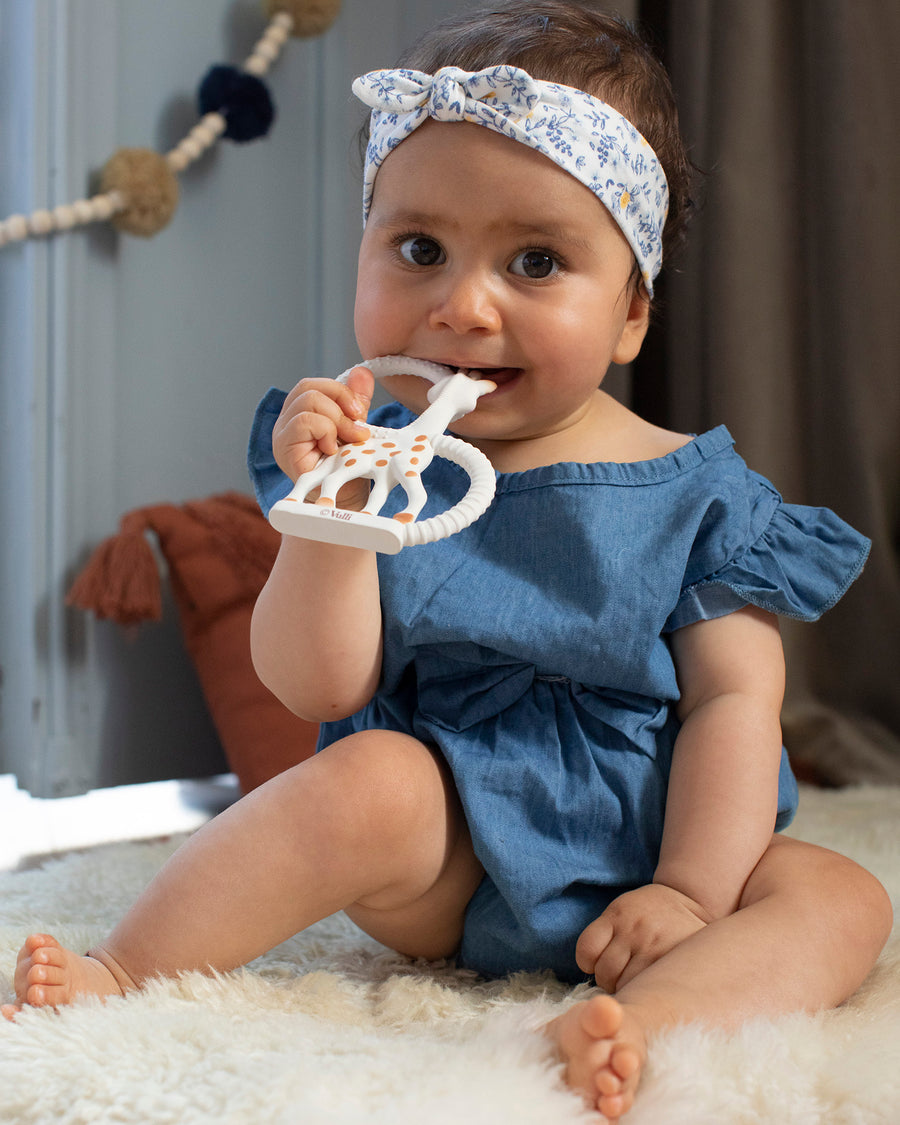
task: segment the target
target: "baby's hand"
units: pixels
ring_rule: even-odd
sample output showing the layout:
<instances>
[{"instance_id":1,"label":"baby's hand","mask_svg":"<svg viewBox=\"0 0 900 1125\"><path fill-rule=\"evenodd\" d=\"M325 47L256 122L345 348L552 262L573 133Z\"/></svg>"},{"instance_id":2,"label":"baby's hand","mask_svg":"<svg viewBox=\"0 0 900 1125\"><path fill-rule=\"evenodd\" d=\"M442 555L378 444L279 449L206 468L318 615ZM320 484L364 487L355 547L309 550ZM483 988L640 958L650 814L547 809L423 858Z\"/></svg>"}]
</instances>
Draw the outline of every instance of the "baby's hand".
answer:
<instances>
[{"instance_id":1,"label":"baby's hand","mask_svg":"<svg viewBox=\"0 0 900 1125\"><path fill-rule=\"evenodd\" d=\"M360 423L365 421L374 385L372 374L365 367L355 367L351 373L346 385L331 379L305 379L300 381L288 395L273 431L273 452L278 465L292 481L316 466L321 457L333 455L341 446L366 439L370 431Z\"/></svg>"},{"instance_id":2,"label":"baby's hand","mask_svg":"<svg viewBox=\"0 0 900 1125\"><path fill-rule=\"evenodd\" d=\"M613 993L674 947L713 920L706 910L689 897L674 889L660 884L650 884L621 895L610 904L600 917L582 932L576 946L576 961L583 971L594 975L598 985L606 991Z\"/></svg>"}]
</instances>

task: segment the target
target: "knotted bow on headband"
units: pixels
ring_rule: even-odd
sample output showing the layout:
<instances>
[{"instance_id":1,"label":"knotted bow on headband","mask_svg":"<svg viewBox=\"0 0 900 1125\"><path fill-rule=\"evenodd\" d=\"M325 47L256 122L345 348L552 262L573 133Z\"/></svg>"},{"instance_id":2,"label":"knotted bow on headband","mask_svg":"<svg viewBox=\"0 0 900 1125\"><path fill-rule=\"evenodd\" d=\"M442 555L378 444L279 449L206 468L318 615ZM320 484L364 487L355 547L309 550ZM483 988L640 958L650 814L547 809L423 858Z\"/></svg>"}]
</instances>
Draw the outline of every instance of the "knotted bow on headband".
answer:
<instances>
[{"instance_id":1,"label":"knotted bow on headband","mask_svg":"<svg viewBox=\"0 0 900 1125\"><path fill-rule=\"evenodd\" d=\"M408 69L374 71L356 79L352 88L355 95L372 109L364 179L364 222L370 210L376 175L387 155L429 117L442 122L472 121L541 152L589 188L600 199L622 231L636 256L648 294L662 265L662 231L668 208L668 187L662 167L652 148L628 120L605 102L568 86L536 80L519 68L503 65L471 73L455 67L443 67L434 76Z\"/></svg>"}]
</instances>

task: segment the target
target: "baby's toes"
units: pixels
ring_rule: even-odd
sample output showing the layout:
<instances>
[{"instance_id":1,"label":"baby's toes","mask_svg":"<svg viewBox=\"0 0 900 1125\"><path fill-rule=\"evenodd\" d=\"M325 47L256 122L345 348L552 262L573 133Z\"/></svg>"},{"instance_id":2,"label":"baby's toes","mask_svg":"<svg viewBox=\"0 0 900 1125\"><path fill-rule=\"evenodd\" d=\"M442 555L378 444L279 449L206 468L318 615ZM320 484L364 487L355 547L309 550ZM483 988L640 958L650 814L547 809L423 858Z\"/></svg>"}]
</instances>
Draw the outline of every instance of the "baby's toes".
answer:
<instances>
[{"instance_id":1,"label":"baby's toes","mask_svg":"<svg viewBox=\"0 0 900 1125\"><path fill-rule=\"evenodd\" d=\"M611 1068L620 1079L624 1082L636 1076L640 1070L643 1061L639 1053L631 1044L623 1043L614 1045L610 1055L609 1064Z\"/></svg>"},{"instance_id":2,"label":"baby's toes","mask_svg":"<svg viewBox=\"0 0 900 1125\"><path fill-rule=\"evenodd\" d=\"M61 950L59 944L55 938L48 934L40 933L35 933L28 936L19 955L20 960L26 958L30 958L40 950Z\"/></svg>"},{"instance_id":3,"label":"baby's toes","mask_svg":"<svg viewBox=\"0 0 900 1125\"><path fill-rule=\"evenodd\" d=\"M55 979L53 975L41 976L43 970L60 970L64 963L64 952L55 940L44 935L32 935L27 940L19 955L15 973L15 986L17 1001L28 1002L26 996L28 988L33 984L49 982Z\"/></svg>"},{"instance_id":4,"label":"baby's toes","mask_svg":"<svg viewBox=\"0 0 900 1125\"><path fill-rule=\"evenodd\" d=\"M29 977L38 972L37 980L42 980L52 981L57 973L66 968L68 960L67 951L56 945L51 947L43 947L35 951L31 959L31 963L27 973ZM39 970L46 970L46 977L40 974Z\"/></svg>"},{"instance_id":5,"label":"baby's toes","mask_svg":"<svg viewBox=\"0 0 900 1125\"><path fill-rule=\"evenodd\" d=\"M610 1096L602 1095L598 1098L596 1108L608 1122L616 1122L630 1109L633 1099L621 1094Z\"/></svg>"},{"instance_id":6,"label":"baby's toes","mask_svg":"<svg viewBox=\"0 0 900 1125\"><path fill-rule=\"evenodd\" d=\"M21 1007L13 1004L0 1005L0 1016L9 1021L14 1021L16 1016L21 1012Z\"/></svg>"},{"instance_id":7,"label":"baby's toes","mask_svg":"<svg viewBox=\"0 0 900 1125\"><path fill-rule=\"evenodd\" d=\"M607 1066L598 1060L594 1073L594 1083L599 1095L603 1097L613 1097L621 1094L623 1089L623 1080Z\"/></svg>"},{"instance_id":8,"label":"baby's toes","mask_svg":"<svg viewBox=\"0 0 900 1125\"><path fill-rule=\"evenodd\" d=\"M613 1048L605 1068L598 1072L595 1080L598 1091L597 1109L607 1118L615 1121L629 1110L633 1104L641 1066L641 1060L636 1050L627 1045L618 1045Z\"/></svg>"},{"instance_id":9,"label":"baby's toes","mask_svg":"<svg viewBox=\"0 0 900 1125\"><path fill-rule=\"evenodd\" d=\"M34 963L29 970L26 979L26 987L36 986L57 987L61 986L67 982L67 974L60 965L53 963Z\"/></svg>"},{"instance_id":10,"label":"baby's toes","mask_svg":"<svg viewBox=\"0 0 900 1125\"><path fill-rule=\"evenodd\" d=\"M50 955L49 963L33 962L28 971L18 996L20 1001L33 1006L53 1006L63 1001L69 976L61 965L56 963L57 958L55 950L39 950L36 956Z\"/></svg>"},{"instance_id":11,"label":"baby's toes","mask_svg":"<svg viewBox=\"0 0 900 1125\"><path fill-rule=\"evenodd\" d=\"M63 988L57 985L43 984L31 984L26 989L23 999L25 1004L34 1007L54 1007L63 1001Z\"/></svg>"}]
</instances>

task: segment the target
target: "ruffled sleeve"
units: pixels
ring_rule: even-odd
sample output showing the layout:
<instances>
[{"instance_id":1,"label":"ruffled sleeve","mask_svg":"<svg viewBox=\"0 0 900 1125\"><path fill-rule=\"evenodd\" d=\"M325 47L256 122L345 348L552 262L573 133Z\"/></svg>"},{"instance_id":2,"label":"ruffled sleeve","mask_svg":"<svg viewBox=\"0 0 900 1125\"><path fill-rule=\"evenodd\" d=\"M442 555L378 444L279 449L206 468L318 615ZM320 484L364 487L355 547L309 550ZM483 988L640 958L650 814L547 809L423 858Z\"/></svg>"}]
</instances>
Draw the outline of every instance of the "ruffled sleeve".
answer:
<instances>
[{"instance_id":1,"label":"ruffled sleeve","mask_svg":"<svg viewBox=\"0 0 900 1125\"><path fill-rule=\"evenodd\" d=\"M690 577L665 627L668 633L694 622L723 616L750 604L786 617L813 622L838 601L861 572L869 552L871 542L828 509L784 503L769 483L753 474L768 499L766 523L761 532L734 551L727 562L701 578Z\"/></svg>"},{"instance_id":2,"label":"ruffled sleeve","mask_svg":"<svg viewBox=\"0 0 900 1125\"><path fill-rule=\"evenodd\" d=\"M248 467L254 492L263 514L267 517L272 506L290 492L292 485L290 479L280 468L275 460L273 452L273 430L287 396L286 392L271 387L257 407L252 424L247 455Z\"/></svg>"}]
</instances>

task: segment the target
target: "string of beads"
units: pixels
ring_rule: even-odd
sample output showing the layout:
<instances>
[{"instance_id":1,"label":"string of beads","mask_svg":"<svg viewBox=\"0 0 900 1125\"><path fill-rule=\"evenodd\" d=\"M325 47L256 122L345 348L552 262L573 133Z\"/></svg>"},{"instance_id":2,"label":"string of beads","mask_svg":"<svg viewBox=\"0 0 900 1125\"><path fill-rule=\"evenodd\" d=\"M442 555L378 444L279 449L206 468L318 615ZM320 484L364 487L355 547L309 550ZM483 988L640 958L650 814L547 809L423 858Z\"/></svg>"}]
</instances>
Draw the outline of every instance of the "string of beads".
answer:
<instances>
[{"instance_id":1,"label":"string of beads","mask_svg":"<svg viewBox=\"0 0 900 1125\"><path fill-rule=\"evenodd\" d=\"M37 209L29 215L14 214L0 222L0 247L34 237L42 237L99 221L111 221L118 230L148 238L166 226L176 210L179 193L176 177L224 137L243 142L265 135L275 115L263 78L279 56L289 37L323 32L337 15L341 0L263 0L272 18L241 69L224 66L213 67L202 82L198 95L202 118L179 143L164 156L146 148L123 148L114 153L102 170L99 194L50 209Z\"/></svg>"}]
</instances>

